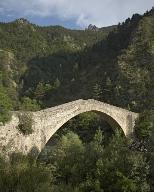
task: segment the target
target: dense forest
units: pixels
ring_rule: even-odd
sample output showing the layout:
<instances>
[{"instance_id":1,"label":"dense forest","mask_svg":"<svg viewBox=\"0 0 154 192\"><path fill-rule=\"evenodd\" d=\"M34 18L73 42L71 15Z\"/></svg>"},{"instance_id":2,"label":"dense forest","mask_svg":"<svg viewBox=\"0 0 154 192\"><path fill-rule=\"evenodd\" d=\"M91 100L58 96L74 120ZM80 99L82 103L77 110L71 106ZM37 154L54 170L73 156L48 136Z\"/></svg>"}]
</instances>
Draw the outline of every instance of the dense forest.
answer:
<instances>
[{"instance_id":1,"label":"dense forest","mask_svg":"<svg viewBox=\"0 0 154 192\"><path fill-rule=\"evenodd\" d=\"M10 162L5 161L2 153L0 160L0 191L5 192L67 192L154 192L154 7L143 15L135 14L122 23L115 26L100 28L90 25L86 30L72 30L57 26L41 27L33 24L22 18L10 23L0 23L0 125L10 120L11 117L10 110L35 111L82 98L83 99L92 98L136 112L140 113L140 118L136 121L135 130L135 137L130 139L126 139L122 131L117 128L113 129L107 123L102 120L100 115L93 112L82 114L72 119L59 130L49 141L47 145L36 160L33 153L26 156L19 154L13 154L10 158ZM24 129L27 125L26 121Z\"/></svg>"}]
</instances>

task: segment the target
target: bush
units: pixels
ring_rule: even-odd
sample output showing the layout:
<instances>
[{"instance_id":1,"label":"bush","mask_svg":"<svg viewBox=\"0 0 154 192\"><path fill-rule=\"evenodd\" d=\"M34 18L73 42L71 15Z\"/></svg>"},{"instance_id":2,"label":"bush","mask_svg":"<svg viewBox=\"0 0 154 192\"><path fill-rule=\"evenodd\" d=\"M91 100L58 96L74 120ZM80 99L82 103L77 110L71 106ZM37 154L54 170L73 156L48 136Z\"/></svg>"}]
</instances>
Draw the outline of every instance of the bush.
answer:
<instances>
[{"instance_id":1,"label":"bush","mask_svg":"<svg viewBox=\"0 0 154 192\"><path fill-rule=\"evenodd\" d=\"M22 105L21 103L20 109L24 111L36 111L40 110L40 106L38 102L37 104L37 101L35 99L31 99L28 97L24 97L22 100Z\"/></svg>"},{"instance_id":2,"label":"bush","mask_svg":"<svg viewBox=\"0 0 154 192\"><path fill-rule=\"evenodd\" d=\"M19 131L23 133L24 135L28 135L33 133L33 131L32 126L33 122L32 118L31 113L23 112L25 113L19 114L19 123L18 127Z\"/></svg>"}]
</instances>

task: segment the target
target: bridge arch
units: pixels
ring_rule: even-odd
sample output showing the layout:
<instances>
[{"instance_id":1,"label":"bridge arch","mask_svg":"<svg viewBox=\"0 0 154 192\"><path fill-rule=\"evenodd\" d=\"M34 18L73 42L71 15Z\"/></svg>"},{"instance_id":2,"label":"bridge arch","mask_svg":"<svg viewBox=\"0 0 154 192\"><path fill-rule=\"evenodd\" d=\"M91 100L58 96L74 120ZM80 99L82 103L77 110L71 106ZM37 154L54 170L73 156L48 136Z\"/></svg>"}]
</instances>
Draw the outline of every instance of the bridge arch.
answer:
<instances>
[{"instance_id":1,"label":"bridge arch","mask_svg":"<svg viewBox=\"0 0 154 192\"><path fill-rule=\"evenodd\" d=\"M113 129L116 128L120 128L123 132L125 136L124 130L123 129L117 121L110 116L100 111L92 110L86 110L84 111L83 111L80 113L75 114L71 115L70 116L60 123L55 127L55 131L54 134L55 133L60 129L67 123L72 119L78 116L79 115L90 112L93 112L99 115L101 119L109 124ZM53 133L51 134L53 135Z\"/></svg>"},{"instance_id":2,"label":"bridge arch","mask_svg":"<svg viewBox=\"0 0 154 192\"><path fill-rule=\"evenodd\" d=\"M59 129L66 123L71 119L75 117L80 114L87 112L94 111L101 114L101 116L104 120L105 121L113 127L117 127L122 129L126 137L132 134L135 121L136 117L137 119L137 114L121 108L117 107L101 102L91 99L89 100L79 100L61 105L57 107L41 111L41 115L44 115L45 121L45 125L41 125L43 131L42 132L42 145L40 146L40 150L42 150L48 141L57 130Z\"/></svg>"},{"instance_id":3,"label":"bridge arch","mask_svg":"<svg viewBox=\"0 0 154 192\"><path fill-rule=\"evenodd\" d=\"M7 145L11 141L13 146L11 149L15 151L19 151L25 154L29 153L33 147L37 148L39 152L44 148L46 144L55 132L59 129L67 122L71 119L80 114L87 112L94 111L98 113L101 113L101 117L113 127L120 127L123 131L126 137L128 137L133 134L135 121L139 114L114 106L98 101L92 99L86 100L81 100L71 102L61 105L47 109L31 113L33 120L33 128L34 132L30 135L26 136L22 135L16 128L19 122L18 116L14 115L11 123L0 129L0 137L5 137L4 136L8 139L4 140L7 142L1 142L1 138L0 139L0 145Z\"/></svg>"},{"instance_id":4,"label":"bridge arch","mask_svg":"<svg viewBox=\"0 0 154 192\"><path fill-rule=\"evenodd\" d=\"M108 128L109 129L113 129L110 131L114 131L114 129L118 129L117 128L121 130L123 135L125 135L125 134L122 128L113 118L108 115L105 114L105 113L98 111L93 110L91 111L86 111L74 116L73 117L69 119L64 122L63 123L59 128L59 125L57 130L55 130L55 133L51 135L55 136L53 135L56 134L59 130L63 129L68 122L73 119L79 116L80 115L91 112L96 114L99 115L99 119L103 121L101 122L105 122L105 124ZM47 143L51 142L52 136L51 136L47 142L46 140L46 143L44 147L47 145L50 145ZM104 127L105 129L105 126ZM80 127L79 128L80 130Z\"/></svg>"}]
</instances>

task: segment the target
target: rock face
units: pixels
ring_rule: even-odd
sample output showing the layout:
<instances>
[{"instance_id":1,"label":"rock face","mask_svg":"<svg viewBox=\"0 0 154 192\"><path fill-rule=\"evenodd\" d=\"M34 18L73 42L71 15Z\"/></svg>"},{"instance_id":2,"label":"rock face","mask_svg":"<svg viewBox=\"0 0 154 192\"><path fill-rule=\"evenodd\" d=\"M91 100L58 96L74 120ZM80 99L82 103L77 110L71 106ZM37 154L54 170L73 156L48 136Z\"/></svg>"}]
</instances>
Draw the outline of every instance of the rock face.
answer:
<instances>
[{"instance_id":1,"label":"rock face","mask_svg":"<svg viewBox=\"0 0 154 192\"><path fill-rule=\"evenodd\" d=\"M89 100L79 100L71 102L61 105L47 109L35 112L28 112L31 114L33 121L33 127L34 132L28 136L24 136L23 134L18 131L17 127L19 123L18 113L16 112L13 113L11 122L5 125L0 127L0 151L7 155L11 154L13 152L21 152L27 154L32 151L38 151L38 153L43 149L45 145L55 132L64 124L72 118L84 112L93 111L101 113L103 119L109 123L113 128L120 127L123 131L126 137L128 137L133 134L135 121L139 114L120 108L111 105L91 99Z\"/></svg>"},{"instance_id":2,"label":"rock face","mask_svg":"<svg viewBox=\"0 0 154 192\"><path fill-rule=\"evenodd\" d=\"M90 24L88 27L88 30L95 31L99 31L99 28L94 25Z\"/></svg>"}]
</instances>

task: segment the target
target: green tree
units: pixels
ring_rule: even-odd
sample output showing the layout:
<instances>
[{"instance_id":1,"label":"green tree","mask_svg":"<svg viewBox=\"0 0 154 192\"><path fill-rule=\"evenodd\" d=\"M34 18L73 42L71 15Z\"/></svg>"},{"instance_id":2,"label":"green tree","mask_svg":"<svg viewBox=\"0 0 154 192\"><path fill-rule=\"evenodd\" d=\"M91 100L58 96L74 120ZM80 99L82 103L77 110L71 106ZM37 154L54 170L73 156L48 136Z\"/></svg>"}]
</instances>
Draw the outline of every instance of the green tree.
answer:
<instances>
[{"instance_id":1,"label":"green tree","mask_svg":"<svg viewBox=\"0 0 154 192\"><path fill-rule=\"evenodd\" d=\"M38 163L33 159L29 156L27 157L20 154L14 154L9 162L0 161L0 190L4 192L15 192L19 191L24 192L40 192L44 191L47 192L51 192L52 175L51 170L47 167Z\"/></svg>"},{"instance_id":2,"label":"green tree","mask_svg":"<svg viewBox=\"0 0 154 192\"><path fill-rule=\"evenodd\" d=\"M151 191L152 192L154 191L154 173L153 175L154 171L154 123L153 125L153 129L152 129L150 137L149 137L147 150L148 154L147 154L149 162L149 163L150 169L149 167L150 172L149 176Z\"/></svg>"},{"instance_id":3,"label":"green tree","mask_svg":"<svg viewBox=\"0 0 154 192\"><path fill-rule=\"evenodd\" d=\"M92 94L93 99L100 100L102 97L102 89L100 85L101 84L96 83L93 87L93 96Z\"/></svg>"},{"instance_id":4,"label":"green tree","mask_svg":"<svg viewBox=\"0 0 154 192\"><path fill-rule=\"evenodd\" d=\"M36 100L34 99L30 99L29 97L26 97L22 98L22 103L20 107L20 110L27 111L36 111L40 110L41 107L40 106Z\"/></svg>"},{"instance_id":5,"label":"green tree","mask_svg":"<svg viewBox=\"0 0 154 192\"><path fill-rule=\"evenodd\" d=\"M60 179L61 177L63 181L67 186L67 184L71 184L76 185L81 178L79 173L80 171L80 165L82 164L84 149L82 142L76 134L72 132L70 132L63 136L62 137L56 148L53 153L55 154L54 157L57 169L57 174L58 172Z\"/></svg>"},{"instance_id":6,"label":"green tree","mask_svg":"<svg viewBox=\"0 0 154 192\"><path fill-rule=\"evenodd\" d=\"M154 110L148 110L150 111L146 111L142 113L141 113L137 121L136 122L135 126L135 130L137 138L141 139L142 140L148 140L150 138L152 131L154 128Z\"/></svg>"}]
</instances>

